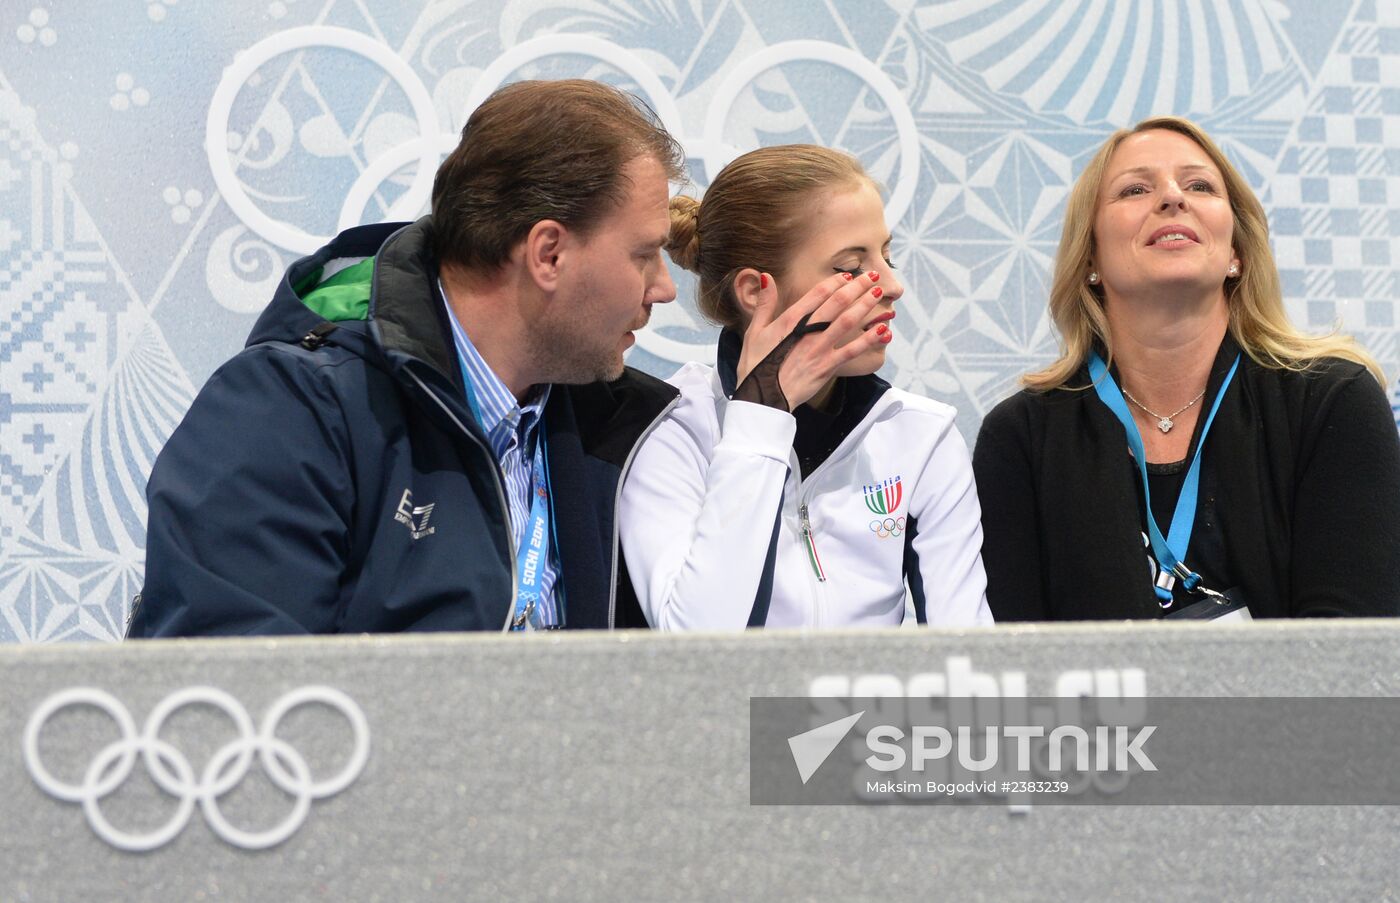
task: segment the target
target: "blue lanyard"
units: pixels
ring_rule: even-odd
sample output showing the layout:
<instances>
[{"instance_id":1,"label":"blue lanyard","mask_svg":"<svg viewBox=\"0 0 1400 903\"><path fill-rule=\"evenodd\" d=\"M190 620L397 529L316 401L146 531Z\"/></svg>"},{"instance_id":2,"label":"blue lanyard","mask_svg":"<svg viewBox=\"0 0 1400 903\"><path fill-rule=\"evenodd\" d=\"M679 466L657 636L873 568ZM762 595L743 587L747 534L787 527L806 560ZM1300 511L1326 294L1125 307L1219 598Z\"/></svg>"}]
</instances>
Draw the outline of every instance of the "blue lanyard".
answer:
<instances>
[{"instance_id":1,"label":"blue lanyard","mask_svg":"<svg viewBox=\"0 0 1400 903\"><path fill-rule=\"evenodd\" d=\"M549 490L546 466L544 424L540 422L532 466L533 475L531 508L525 531L517 551L516 570L517 586L511 630L523 630L528 625L537 628L545 624L545 615L542 608L540 580L548 560L550 535L552 531ZM458 355L468 404L479 425L482 415L465 363Z\"/></svg>"},{"instance_id":2,"label":"blue lanyard","mask_svg":"<svg viewBox=\"0 0 1400 903\"><path fill-rule=\"evenodd\" d=\"M1144 448L1141 437L1124 397L1100 356L1094 350L1089 358L1089 372L1098 396L1123 425L1128 441L1141 475L1145 515L1150 541L1158 563L1181 580L1185 590L1196 591L1200 583L1200 575L1190 569L1182 560L1186 554L1194 524L1199 486L1201 458L1208 432L1240 362L1238 355L1218 390L1200 435L1195 454L1182 485L1167 538L1163 538L1152 511ZM1153 589L1164 608L1172 603L1172 596L1169 589L1156 584Z\"/></svg>"},{"instance_id":3,"label":"blue lanyard","mask_svg":"<svg viewBox=\"0 0 1400 903\"><path fill-rule=\"evenodd\" d=\"M524 535L517 551L517 563L516 572L518 584L512 629L524 629L527 624L539 628L544 622L541 606L540 580L547 562L550 527L550 503L544 451L543 423L541 424L533 462L533 488L531 508Z\"/></svg>"}]
</instances>

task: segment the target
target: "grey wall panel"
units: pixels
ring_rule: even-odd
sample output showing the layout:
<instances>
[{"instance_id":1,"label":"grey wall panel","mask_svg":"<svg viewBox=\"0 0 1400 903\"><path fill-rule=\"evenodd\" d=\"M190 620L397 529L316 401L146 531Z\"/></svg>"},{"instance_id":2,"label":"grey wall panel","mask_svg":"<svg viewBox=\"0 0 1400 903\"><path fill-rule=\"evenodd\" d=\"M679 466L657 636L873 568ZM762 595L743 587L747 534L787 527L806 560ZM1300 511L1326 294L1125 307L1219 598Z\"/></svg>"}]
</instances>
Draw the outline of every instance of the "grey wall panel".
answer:
<instances>
[{"instance_id":1,"label":"grey wall panel","mask_svg":"<svg viewBox=\"0 0 1400 903\"><path fill-rule=\"evenodd\" d=\"M1066 672L1142 669L1148 696L1393 696L1400 687L1400 628L1382 622L1314 624L1091 626L709 637L632 634L585 636L435 636L257 641L177 641L113 646L13 647L0 651L0 800L0 899L134 899L183 900L623 899L1382 899L1400 892L1399 811L1391 807L1035 807L1019 813L1004 806L762 807L748 804L749 697L804 695L819 676L943 672L959 657L986 674L1023 673L1029 694L1048 694ZM57 800L40 789L26 765L22 734L35 711L54 694L77 686L106 691L132 716L138 734L149 713L186 687L209 686L228 692L256 725L275 701L308 684L344 692L364 713L371 751L362 772L340 793L310 802L303 820L282 843L260 851L245 850L214 829L198 804L174 838L148 852L122 852L97 835L79 803ZM54 713L37 737L41 761L54 777L77 785L118 731L109 717L79 705ZM289 712L276 733L304 757L314 781L324 780L347 761L354 737L347 721L323 705ZM188 761L196 782L237 733L229 716L198 704L172 712L157 734ZM253 760L245 777L231 770L218 807L235 829L263 830L287 818L294 804ZM100 801L100 812L121 831L152 831L177 811L179 797L160 791L139 759L128 777Z\"/></svg>"}]
</instances>

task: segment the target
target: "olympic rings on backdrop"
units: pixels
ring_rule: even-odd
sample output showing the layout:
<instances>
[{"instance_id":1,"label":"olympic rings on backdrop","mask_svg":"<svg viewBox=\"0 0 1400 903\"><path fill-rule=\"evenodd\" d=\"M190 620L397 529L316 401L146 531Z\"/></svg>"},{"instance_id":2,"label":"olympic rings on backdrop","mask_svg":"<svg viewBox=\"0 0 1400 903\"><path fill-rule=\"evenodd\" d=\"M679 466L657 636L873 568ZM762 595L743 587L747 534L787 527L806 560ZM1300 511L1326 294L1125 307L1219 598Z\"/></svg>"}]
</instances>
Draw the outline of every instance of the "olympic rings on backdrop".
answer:
<instances>
[{"instance_id":1,"label":"olympic rings on backdrop","mask_svg":"<svg viewBox=\"0 0 1400 903\"><path fill-rule=\"evenodd\" d=\"M882 520L877 518L870 522L869 529L880 538L898 537L902 535L906 527L905 518L901 517L887 517Z\"/></svg>"},{"instance_id":2,"label":"olympic rings on backdrop","mask_svg":"<svg viewBox=\"0 0 1400 903\"><path fill-rule=\"evenodd\" d=\"M335 48L356 54L381 68L408 98L419 134L369 161L347 194L338 217L338 230L358 224L373 193L385 179L407 164L417 163L412 183L387 212L388 219L410 219L428 202L438 160L457 145L459 134L440 130L431 93L413 68L392 47L361 32L337 26L309 25L275 33L242 51L224 71L212 97L205 125L205 152L219 193L240 221L259 236L293 252L310 254L330 239L275 219L258 208L237 177L229 157L228 126L237 94L261 65L280 55L317 48ZM899 87L880 66L849 47L824 41L801 40L776 43L730 65L709 103L699 136L685 131L678 101L652 65L635 52L613 42L590 35L553 34L536 37L504 50L476 79L461 114L465 117L524 64L557 55L584 55L612 65L634 81L665 127L684 145L689 156L703 159L711 177L743 150L727 143L722 128L741 91L766 71L791 62L817 62L856 76L885 105L896 132L899 167L885 211L891 224L899 222L911 206L919 178L920 141L915 117Z\"/></svg>"},{"instance_id":3,"label":"olympic rings on backdrop","mask_svg":"<svg viewBox=\"0 0 1400 903\"><path fill-rule=\"evenodd\" d=\"M524 65L553 56L585 56L604 62L631 79L668 131L685 147L688 157L703 160L710 178L748 147L736 147L725 138L724 126L741 93L767 71L795 62L816 63L844 71L863 82L858 102L868 93L884 104L894 129L898 161L885 211L890 224L899 223L913 204L923 151L915 117L901 89L880 65L847 46L819 40L786 41L764 47L746 57L726 64L726 73L710 98L702 123L684 123L677 99L650 62L635 51L594 35L548 34L526 40L501 52L477 77L459 114L465 117ZM272 34L242 51L225 69L211 99L205 125L205 153L220 197L244 226L263 239L298 254L309 254L330 241L331 235L317 235L265 213L236 175L236 160L230 160L229 125L235 100L259 67L280 55L320 48L334 48L354 53L382 69L409 100L418 134L367 162L345 196L337 220L337 231L362 223L370 200L387 179L407 165L415 165L413 178L383 217L388 220L412 219L428 204L437 162L457 145L460 135L441 129L432 95L414 68L394 48L362 32L331 25L307 25ZM710 350L650 329L637 334L637 348L670 361L701 360Z\"/></svg>"},{"instance_id":4,"label":"olympic rings on backdrop","mask_svg":"<svg viewBox=\"0 0 1400 903\"><path fill-rule=\"evenodd\" d=\"M380 67L407 95L422 139L414 142L410 158L418 163L410 188L389 208L388 219L412 219L428 200L439 160L438 119L432 96L415 71L391 46L361 32L335 26L309 25L275 33L239 53L225 69L210 101L205 130L205 151L215 185L230 210L253 232L286 249L308 255L329 241L329 236L317 236L267 215L253 201L239 179L229 158L228 127L232 108L240 90L262 64L282 54L318 47L333 48L357 54Z\"/></svg>"},{"instance_id":5,"label":"olympic rings on backdrop","mask_svg":"<svg viewBox=\"0 0 1400 903\"><path fill-rule=\"evenodd\" d=\"M38 787L60 800L81 804L94 833L116 848L131 851L148 851L166 844L184 830L197 801L211 830L229 844L253 851L283 843L305 822L312 800L328 797L343 790L358 777L369 757L368 723L360 707L343 692L326 686L306 686L286 693L271 705L257 731L247 710L231 695L214 687L196 686L176 691L156 705L138 734L133 716L114 696L100 689L82 687L66 689L46 699L29 718L22 741L26 766ZM85 705L105 711L117 725L122 736L97 752L78 785L55 779L40 759L38 737L49 718L65 708ZM280 722L292 709L317 702L337 710L350 724L354 738L349 759L337 775L318 782L313 780L306 759L292 746L275 735ZM131 833L115 827L101 810L100 801L121 786L133 770L138 754L152 780L163 792L179 800L175 812L165 824L147 833ZM291 813L279 823L263 831L247 831L231 824L219 808L218 799L233 790L249 772L255 753L271 783L295 799ZM183 707L203 704L221 710L233 723L239 735L214 753L199 775L184 753L158 736L167 719Z\"/></svg>"}]
</instances>

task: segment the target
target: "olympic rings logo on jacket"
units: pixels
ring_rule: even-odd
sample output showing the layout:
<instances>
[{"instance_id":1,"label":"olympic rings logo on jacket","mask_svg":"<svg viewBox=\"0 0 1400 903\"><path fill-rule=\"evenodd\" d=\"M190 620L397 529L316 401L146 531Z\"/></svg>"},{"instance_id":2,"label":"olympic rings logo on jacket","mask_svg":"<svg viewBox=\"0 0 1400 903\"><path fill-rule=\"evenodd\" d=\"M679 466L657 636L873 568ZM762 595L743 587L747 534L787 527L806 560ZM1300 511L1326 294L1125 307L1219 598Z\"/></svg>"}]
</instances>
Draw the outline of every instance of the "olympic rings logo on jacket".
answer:
<instances>
[{"instance_id":1,"label":"olympic rings logo on jacket","mask_svg":"<svg viewBox=\"0 0 1400 903\"><path fill-rule=\"evenodd\" d=\"M869 529L880 538L900 537L905 532L905 517L887 517L882 520L878 518L870 522Z\"/></svg>"},{"instance_id":2,"label":"olympic rings logo on jacket","mask_svg":"<svg viewBox=\"0 0 1400 903\"><path fill-rule=\"evenodd\" d=\"M81 803L93 832L116 849L147 852L168 843L184 829L197 801L211 830L229 844L251 850L267 849L283 842L304 824L312 801L339 793L358 777L369 757L368 723L360 707L344 692L325 686L306 686L286 693L271 705L257 731L246 708L226 691L206 686L193 686L171 693L152 710L140 733L128 709L111 694L96 688L79 687L63 690L46 699L31 715L22 738L26 766L38 787L64 802ZM81 784L68 783L54 777L39 757L39 735L49 719L64 708L87 705L104 711L117 723L122 737L99 750L86 768ZM329 706L345 717L354 733L351 756L338 774L321 781L313 780L308 763L297 749L275 735L282 718L295 708L314 702ZM175 812L164 825L145 833L132 833L113 826L101 809L100 801L118 789L133 771L138 754L156 786L179 801ZM233 722L239 735L214 753L198 776L184 753L158 736L166 720L177 711L191 705L209 705L224 712ZM272 784L295 799L291 813L279 823L263 831L249 831L231 824L220 809L218 799L232 791L249 772L255 753Z\"/></svg>"}]
</instances>

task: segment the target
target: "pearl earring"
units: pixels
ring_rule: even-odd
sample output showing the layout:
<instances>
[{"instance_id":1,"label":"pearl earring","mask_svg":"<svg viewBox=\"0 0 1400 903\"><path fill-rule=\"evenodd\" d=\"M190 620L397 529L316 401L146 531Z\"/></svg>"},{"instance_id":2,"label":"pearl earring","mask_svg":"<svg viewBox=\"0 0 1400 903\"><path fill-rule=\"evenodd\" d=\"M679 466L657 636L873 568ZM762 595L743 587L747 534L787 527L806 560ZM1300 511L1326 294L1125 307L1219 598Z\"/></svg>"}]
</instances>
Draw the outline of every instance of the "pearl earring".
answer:
<instances>
[{"instance_id":1,"label":"pearl earring","mask_svg":"<svg viewBox=\"0 0 1400 903\"><path fill-rule=\"evenodd\" d=\"M1239 269L1237 264L1231 263L1226 274L1231 277L1237 276L1239 273Z\"/></svg>"},{"instance_id":2,"label":"pearl earring","mask_svg":"<svg viewBox=\"0 0 1400 903\"><path fill-rule=\"evenodd\" d=\"M1087 282L1091 285L1098 285L1100 281L1099 273L1095 272L1090 272L1087 278Z\"/></svg>"}]
</instances>

